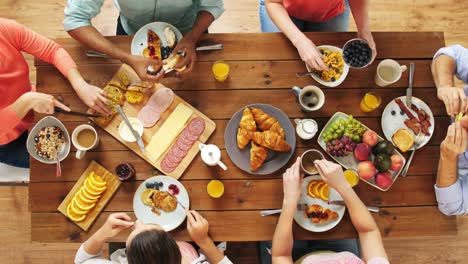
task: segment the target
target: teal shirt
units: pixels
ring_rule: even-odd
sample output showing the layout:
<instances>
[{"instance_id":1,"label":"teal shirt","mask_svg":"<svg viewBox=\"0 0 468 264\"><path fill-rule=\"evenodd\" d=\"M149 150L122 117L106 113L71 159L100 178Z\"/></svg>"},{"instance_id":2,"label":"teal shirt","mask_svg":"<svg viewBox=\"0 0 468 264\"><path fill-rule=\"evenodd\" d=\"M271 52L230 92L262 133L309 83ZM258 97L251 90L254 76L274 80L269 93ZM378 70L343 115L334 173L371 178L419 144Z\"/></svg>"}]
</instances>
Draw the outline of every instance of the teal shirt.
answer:
<instances>
[{"instance_id":1,"label":"teal shirt","mask_svg":"<svg viewBox=\"0 0 468 264\"><path fill-rule=\"evenodd\" d=\"M158 21L172 24L176 27L184 34L190 31L196 19L197 15L200 11L206 11L212 14L216 20L224 11L223 4L223 0L114 0L114 4L120 12L120 17L122 25L127 34L132 35L136 33L141 27L149 23ZM64 27L66 31L72 30L81 27L91 25L91 19L98 15L105 0L69 0L65 9Z\"/></svg>"}]
</instances>

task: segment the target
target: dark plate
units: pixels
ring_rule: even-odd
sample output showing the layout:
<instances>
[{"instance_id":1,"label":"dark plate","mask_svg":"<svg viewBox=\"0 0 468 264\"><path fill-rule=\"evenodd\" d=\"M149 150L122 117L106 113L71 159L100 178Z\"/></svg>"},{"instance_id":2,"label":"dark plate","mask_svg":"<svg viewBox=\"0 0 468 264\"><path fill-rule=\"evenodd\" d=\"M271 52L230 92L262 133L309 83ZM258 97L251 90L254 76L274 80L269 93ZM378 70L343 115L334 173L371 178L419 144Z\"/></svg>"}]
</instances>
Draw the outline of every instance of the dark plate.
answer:
<instances>
[{"instance_id":1,"label":"dark plate","mask_svg":"<svg viewBox=\"0 0 468 264\"><path fill-rule=\"evenodd\" d=\"M287 115L279 109L273 106L265 104L253 104L244 107L235 113L227 125L225 132L225 147L230 158L235 165L241 169L251 174L264 175L273 173L282 168L289 160L293 154L295 149L296 143L295 130ZM271 150L268 150L268 156L264 163L257 171L250 171L250 142L245 149L240 150L237 145L237 132L242 115L242 113L245 107L254 107L262 109L266 113L277 119L285 131L286 136L286 140L291 146L291 150L288 152L279 152Z\"/></svg>"}]
</instances>

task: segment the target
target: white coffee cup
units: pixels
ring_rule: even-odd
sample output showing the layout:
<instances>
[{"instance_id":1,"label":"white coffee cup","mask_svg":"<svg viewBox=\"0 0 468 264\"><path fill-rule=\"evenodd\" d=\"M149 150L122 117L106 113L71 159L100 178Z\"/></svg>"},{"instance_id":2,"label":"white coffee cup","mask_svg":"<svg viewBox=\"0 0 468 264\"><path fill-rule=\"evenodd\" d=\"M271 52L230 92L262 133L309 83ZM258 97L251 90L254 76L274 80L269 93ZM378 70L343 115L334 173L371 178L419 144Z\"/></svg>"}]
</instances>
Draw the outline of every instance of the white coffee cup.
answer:
<instances>
[{"instance_id":1,"label":"white coffee cup","mask_svg":"<svg viewBox=\"0 0 468 264\"><path fill-rule=\"evenodd\" d=\"M397 61L390 59L385 59L378 64L375 76L375 82L378 86L383 87L387 86L396 82L401 78L403 72L407 70L407 66L405 65L400 65Z\"/></svg>"},{"instance_id":2,"label":"white coffee cup","mask_svg":"<svg viewBox=\"0 0 468 264\"><path fill-rule=\"evenodd\" d=\"M75 128L72 134L72 142L75 147L77 148L76 157L78 159L84 158L83 157L87 151L94 148L98 145L99 141L98 137L97 132L94 127L91 126L86 124L84 124ZM78 137L79 133L84 130L89 130L93 132L95 137L94 143L90 145L92 146L86 147L82 146L78 141Z\"/></svg>"},{"instance_id":3,"label":"white coffee cup","mask_svg":"<svg viewBox=\"0 0 468 264\"><path fill-rule=\"evenodd\" d=\"M292 89L294 91L298 98L299 103L302 109L307 112L310 112L318 110L324 105L325 99L324 93L323 93L321 89L315 86L307 86L301 89L301 88L297 86L293 86Z\"/></svg>"},{"instance_id":4,"label":"white coffee cup","mask_svg":"<svg viewBox=\"0 0 468 264\"><path fill-rule=\"evenodd\" d=\"M208 165L211 166L216 166L216 165L220 166L223 170L227 170L227 168L225 164L221 161L221 153L220 149L216 145L199 143L199 148L201 152L201 156L203 161Z\"/></svg>"}]
</instances>

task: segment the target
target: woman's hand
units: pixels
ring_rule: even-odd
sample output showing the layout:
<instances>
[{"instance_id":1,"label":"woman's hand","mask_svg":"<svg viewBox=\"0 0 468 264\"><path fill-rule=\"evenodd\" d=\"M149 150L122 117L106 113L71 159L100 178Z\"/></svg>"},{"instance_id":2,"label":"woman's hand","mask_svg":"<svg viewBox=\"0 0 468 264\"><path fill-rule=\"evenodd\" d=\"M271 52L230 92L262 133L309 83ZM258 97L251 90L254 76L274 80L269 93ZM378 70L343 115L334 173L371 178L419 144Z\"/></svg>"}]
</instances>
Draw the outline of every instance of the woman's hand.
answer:
<instances>
[{"instance_id":1,"label":"woman's hand","mask_svg":"<svg viewBox=\"0 0 468 264\"><path fill-rule=\"evenodd\" d=\"M27 92L21 96L21 100L23 100L26 102L28 110L33 110L38 113L43 114L54 114L54 107L59 107L66 111L71 111L69 107L66 106L57 100L51 95L37 92Z\"/></svg>"},{"instance_id":2,"label":"woman's hand","mask_svg":"<svg viewBox=\"0 0 468 264\"><path fill-rule=\"evenodd\" d=\"M304 38L296 43L295 45L302 60L313 69L319 70L320 71L324 71L328 70L328 66L324 63L322 55L314 44L311 40L304 36Z\"/></svg>"},{"instance_id":3,"label":"woman's hand","mask_svg":"<svg viewBox=\"0 0 468 264\"><path fill-rule=\"evenodd\" d=\"M303 181L303 173L301 173L301 169L300 164L302 158L298 157L295 163L289 168L286 171L283 175L283 190L284 194L283 203L284 205L293 206L295 207L298 201L301 194L302 185Z\"/></svg>"},{"instance_id":4,"label":"woman's hand","mask_svg":"<svg viewBox=\"0 0 468 264\"><path fill-rule=\"evenodd\" d=\"M140 79L144 81L157 82L164 76L164 73L162 69L161 70L162 65L162 61L158 60L149 59L142 56L140 56L130 55L126 60L125 58L125 63L126 63L132 67L138 75ZM159 72L155 75L152 75L147 72L148 66L153 66L154 70L154 71Z\"/></svg>"},{"instance_id":5,"label":"woman's hand","mask_svg":"<svg viewBox=\"0 0 468 264\"><path fill-rule=\"evenodd\" d=\"M324 160L319 160L315 161L315 165L321 176L324 181L331 187L340 192L346 188L350 188L349 184L346 180L344 176L343 171L341 166L335 163L322 159Z\"/></svg>"},{"instance_id":6,"label":"woman's hand","mask_svg":"<svg viewBox=\"0 0 468 264\"><path fill-rule=\"evenodd\" d=\"M211 240L208 234L209 228L209 224L207 220L197 212L193 210L190 210L186 209L187 219L187 230L192 240L199 246L204 243Z\"/></svg>"},{"instance_id":7,"label":"woman's hand","mask_svg":"<svg viewBox=\"0 0 468 264\"><path fill-rule=\"evenodd\" d=\"M107 106L108 103L105 92L101 89L95 86L89 84L83 80L78 84L76 85L75 90L82 101L89 107L97 112L107 116L111 114L111 112Z\"/></svg>"},{"instance_id":8,"label":"woman's hand","mask_svg":"<svg viewBox=\"0 0 468 264\"><path fill-rule=\"evenodd\" d=\"M135 224L134 223L129 216L125 213L114 213L108 216L108 218L104 224L96 233L96 234L102 241L106 241L116 236L122 231L133 226Z\"/></svg>"},{"instance_id":9,"label":"woman's hand","mask_svg":"<svg viewBox=\"0 0 468 264\"><path fill-rule=\"evenodd\" d=\"M185 65L186 69L185 70L181 72L177 72L176 75L184 75L191 72L197 59L196 50L196 41L192 38L190 34L187 34L176 46L173 50L171 57L172 56L173 56L179 53L179 54L183 52L185 56L182 56L183 60L182 58L175 66L176 70L184 67Z\"/></svg>"},{"instance_id":10,"label":"woman's hand","mask_svg":"<svg viewBox=\"0 0 468 264\"><path fill-rule=\"evenodd\" d=\"M358 37L367 41L372 51L372 58L370 63L372 63L375 59L377 54L376 45L371 32L372 31L366 30L358 32Z\"/></svg>"}]
</instances>

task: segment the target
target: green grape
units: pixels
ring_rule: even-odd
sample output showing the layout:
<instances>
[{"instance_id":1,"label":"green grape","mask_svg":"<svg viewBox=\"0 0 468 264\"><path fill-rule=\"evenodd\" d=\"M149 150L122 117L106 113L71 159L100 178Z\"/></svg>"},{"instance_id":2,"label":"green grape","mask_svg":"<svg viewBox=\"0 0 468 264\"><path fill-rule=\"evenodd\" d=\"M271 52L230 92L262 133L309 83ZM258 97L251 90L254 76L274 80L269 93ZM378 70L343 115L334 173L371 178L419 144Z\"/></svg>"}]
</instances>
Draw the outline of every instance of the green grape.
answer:
<instances>
[{"instance_id":1,"label":"green grape","mask_svg":"<svg viewBox=\"0 0 468 264\"><path fill-rule=\"evenodd\" d=\"M358 135L354 135L353 134L352 139L356 142L360 141L360 137Z\"/></svg>"},{"instance_id":2,"label":"green grape","mask_svg":"<svg viewBox=\"0 0 468 264\"><path fill-rule=\"evenodd\" d=\"M343 134L343 130L341 129L339 129L335 131L337 134Z\"/></svg>"},{"instance_id":3,"label":"green grape","mask_svg":"<svg viewBox=\"0 0 468 264\"><path fill-rule=\"evenodd\" d=\"M331 127L335 130L339 129L338 128L338 124L334 123L334 125L333 123Z\"/></svg>"},{"instance_id":4,"label":"green grape","mask_svg":"<svg viewBox=\"0 0 468 264\"><path fill-rule=\"evenodd\" d=\"M333 133L333 137L334 139L338 139L339 135L337 133Z\"/></svg>"},{"instance_id":5,"label":"green grape","mask_svg":"<svg viewBox=\"0 0 468 264\"><path fill-rule=\"evenodd\" d=\"M332 135L328 135L327 138L328 141L334 140L333 139Z\"/></svg>"}]
</instances>

